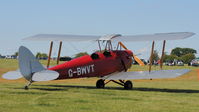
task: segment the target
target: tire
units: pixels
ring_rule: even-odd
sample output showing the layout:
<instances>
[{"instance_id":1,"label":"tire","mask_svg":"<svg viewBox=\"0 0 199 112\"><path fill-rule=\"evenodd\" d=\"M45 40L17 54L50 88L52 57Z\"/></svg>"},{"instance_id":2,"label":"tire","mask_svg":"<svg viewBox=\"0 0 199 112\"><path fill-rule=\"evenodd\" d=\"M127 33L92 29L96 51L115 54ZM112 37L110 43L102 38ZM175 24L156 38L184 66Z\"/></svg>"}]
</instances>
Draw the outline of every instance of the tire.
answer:
<instances>
[{"instance_id":1,"label":"tire","mask_svg":"<svg viewBox=\"0 0 199 112\"><path fill-rule=\"evenodd\" d=\"M105 84L104 85L104 80L101 79L96 82L96 87L99 88L104 88Z\"/></svg>"},{"instance_id":2,"label":"tire","mask_svg":"<svg viewBox=\"0 0 199 112\"><path fill-rule=\"evenodd\" d=\"M124 89L125 89L129 90L133 88L133 85L131 81L126 81L124 84Z\"/></svg>"},{"instance_id":3,"label":"tire","mask_svg":"<svg viewBox=\"0 0 199 112\"><path fill-rule=\"evenodd\" d=\"M24 89L27 90L29 89L28 86L25 86Z\"/></svg>"}]
</instances>

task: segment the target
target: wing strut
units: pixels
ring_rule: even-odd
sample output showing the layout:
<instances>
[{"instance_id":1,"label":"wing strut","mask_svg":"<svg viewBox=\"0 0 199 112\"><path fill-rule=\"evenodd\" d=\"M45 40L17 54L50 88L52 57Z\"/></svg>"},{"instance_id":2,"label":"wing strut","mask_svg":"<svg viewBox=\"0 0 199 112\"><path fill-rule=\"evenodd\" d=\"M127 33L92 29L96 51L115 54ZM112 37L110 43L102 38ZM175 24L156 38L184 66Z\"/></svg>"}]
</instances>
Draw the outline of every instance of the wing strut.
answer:
<instances>
[{"instance_id":1,"label":"wing strut","mask_svg":"<svg viewBox=\"0 0 199 112\"><path fill-rule=\"evenodd\" d=\"M152 45L151 52L150 61L149 68L149 72L151 72L151 68L153 59L154 50L154 46L155 42L153 40Z\"/></svg>"},{"instance_id":2,"label":"wing strut","mask_svg":"<svg viewBox=\"0 0 199 112\"><path fill-rule=\"evenodd\" d=\"M113 49L112 45L111 40L108 40L106 43L105 50L113 50Z\"/></svg>"},{"instance_id":3,"label":"wing strut","mask_svg":"<svg viewBox=\"0 0 199 112\"><path fill-rule=\"evenodd\" d=\"M59 63L60 57L62 45L62 41L60 41L58 54L57 61L57 66Z\"/></svg>"},{"instance_id":4,"label":"wing strut","mask_svg":"<svg viewBox=\"0 0 199 112\"><path fill-rule=\"evenodd\" d=\"M47 68L49 68L51 56L53 44L53 40L52 42L51 40L49 53L48 57Z\"/></svg>"},{"instance_id":5,"label":"wing strut","mask_svg":"<svg viewBox=\"0 0 199 112\"><path fill-rule=\"evenodd\" d=\"M165 54L164 55L166 41L165 39L163 42L162 55L160 61L160 67L162 70L164 56Z\"/></svg>"},{"instance_id":6,"label":"wing strut","mask_svg":"<svg viewBox=\"0 0 199 112\"><path fill-rule=\"evenodd\" d=\"M98 39L98 45L100 52L102 51L101 48L100 41Z\"/></svg>"}]
</instances>

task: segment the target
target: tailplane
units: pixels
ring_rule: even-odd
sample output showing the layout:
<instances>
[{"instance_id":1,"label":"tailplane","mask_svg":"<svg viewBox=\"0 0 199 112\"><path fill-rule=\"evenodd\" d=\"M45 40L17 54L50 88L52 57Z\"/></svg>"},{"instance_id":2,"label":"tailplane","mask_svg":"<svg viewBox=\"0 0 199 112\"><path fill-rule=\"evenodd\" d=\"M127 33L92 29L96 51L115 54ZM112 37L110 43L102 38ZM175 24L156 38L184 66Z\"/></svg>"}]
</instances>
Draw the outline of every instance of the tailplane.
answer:
<instances>
[{"instance_id":1,"label":"tailplane","mask_svg":"<svg viewBox=\"0 0 199 112\"><path fill-rule=\"evenodd\" d=\"M18 79L23 77L27 80L31 82L36 81L46 81L53 80L58 78L59 74L58 72L45 69L43 66L36 58L32 53L30 50L23 46L22 45L19 49L19 55L18 59L19 63L19 70L15 71L8 72L2 75L4 76L1 76L5 79L13 80L14 79Z\"/></svg>"},{"instance_id":2,"label":"tailplane","mask_svg":"<svg viewBox=\"0 0 199 112\"><path fill-rule=\"evenodd\" d=\"M2 75L2 78L10 80L14 80L19 79L23 77L19 70L15 70L17 71L10 71Z\"/></svg>"}]
</instances>

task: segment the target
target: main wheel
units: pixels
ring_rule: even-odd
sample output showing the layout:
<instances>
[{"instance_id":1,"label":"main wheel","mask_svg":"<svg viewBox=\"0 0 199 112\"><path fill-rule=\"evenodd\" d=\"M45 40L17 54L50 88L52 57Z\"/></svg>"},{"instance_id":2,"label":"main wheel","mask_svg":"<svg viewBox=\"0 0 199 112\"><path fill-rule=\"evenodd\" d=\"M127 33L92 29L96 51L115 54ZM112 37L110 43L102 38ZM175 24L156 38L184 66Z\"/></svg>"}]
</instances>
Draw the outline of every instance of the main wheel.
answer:
<instances>
[{"instance_id":1,"label":"main wheel","mask_svg":"<svg viewBox=\"0 0 199 112\"><path fill-rule=\"evenodd\" d=\"M124 89L128 89L129 90L133 88L133 85L131 81L126 81L124 84Z\"/></svg>"},{"instance_id":2,"label":"main wheel","mask_svg":"<svg viewBox=\"0 0 199 112\"><path fill-rule=\"evenodd\" d=\"M27 90L29 89L28 86L25 86L24 89Z\"/></svg>"},{"instance_id":3,"label":"main wheel","mask_svg":"<svg viewBox=\"0 0 199 112\"><path fill-rule=\"evenodd\" d=\"M96 87L99 88L104 88L105 84L104 85L104 80L101 79L96 82Z\"/></svg>"}]
</instances>

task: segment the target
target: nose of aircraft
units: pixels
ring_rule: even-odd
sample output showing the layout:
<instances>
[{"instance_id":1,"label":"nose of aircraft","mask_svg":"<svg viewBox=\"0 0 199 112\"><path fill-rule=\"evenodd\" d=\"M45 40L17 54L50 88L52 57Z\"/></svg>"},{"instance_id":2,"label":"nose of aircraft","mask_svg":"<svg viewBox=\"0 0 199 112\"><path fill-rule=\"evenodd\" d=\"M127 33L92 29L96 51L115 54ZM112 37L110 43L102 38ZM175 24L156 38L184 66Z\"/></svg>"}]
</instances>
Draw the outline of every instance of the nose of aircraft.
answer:
<instances>
[{"instance_id":1,"label":"nose of aircraft","mask_svg":"<svg viewBox=\"0 0 199 112\"><path fill-rule=\"evenodd\" d=\"M126 50L127 53L134 58L135 61L139 63L140 66L144 66L144 63L135 55L132 54L134 53L130 50Z\"/></svg>"},{"instance_id":2,"label":"nose of aircraft","mask_svg":"<svg viewBox=\"0 0 199 112\"><path fill-rule=\"evenodd\" d=\"M133 56L133 52L131 50L127 50L125 51L129 54L127 55Z\"/></svg>"}]
</instances>

